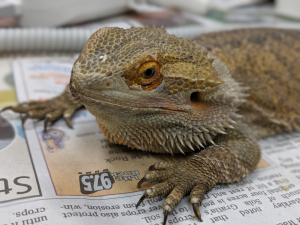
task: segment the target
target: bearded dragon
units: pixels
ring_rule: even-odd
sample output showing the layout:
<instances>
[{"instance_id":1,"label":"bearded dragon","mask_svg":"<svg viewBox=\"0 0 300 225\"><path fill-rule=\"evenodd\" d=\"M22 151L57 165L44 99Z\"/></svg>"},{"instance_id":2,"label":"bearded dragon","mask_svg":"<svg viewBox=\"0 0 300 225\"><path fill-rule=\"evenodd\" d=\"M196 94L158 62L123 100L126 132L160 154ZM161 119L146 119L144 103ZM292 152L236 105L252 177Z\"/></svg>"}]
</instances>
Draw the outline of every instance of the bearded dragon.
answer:
<instances>
[{"instance_id":1,"label":"bearded dragon","mask_svg":"<svg viewBox=\"0 0 300 225\"><path fill-rule=\"evenodd\" d=\"M138 183L139 188L143 182L157 183L145 191L137 206L146 198L152 198L158 196L167 196L163 205L164 225L169 215L185 194L190 194L190 201L197 217L201 222L201 215L199 209L205 193L209 192L217 183L230 183L242 179L253 171L260 159L260 149L257 143L257 139L287 131L300 129L300 31L272 29L245 29L205 34L190 40L181 39L167 33L164 29L152 28L133 28L125 30L117 27L100 29L92 35L73 66L70 83L62 95L45 102L32 101L22 104L5 108L20 113L27 113L25 118L46 119L45 126L63 116L71 128L71 118L75 111L84 106L95 116L100 128L109 141L138 150L175 155L179 153L198 151L195 155L179 164L160 162L155 163Z\"/></svg>"}]
</instances>

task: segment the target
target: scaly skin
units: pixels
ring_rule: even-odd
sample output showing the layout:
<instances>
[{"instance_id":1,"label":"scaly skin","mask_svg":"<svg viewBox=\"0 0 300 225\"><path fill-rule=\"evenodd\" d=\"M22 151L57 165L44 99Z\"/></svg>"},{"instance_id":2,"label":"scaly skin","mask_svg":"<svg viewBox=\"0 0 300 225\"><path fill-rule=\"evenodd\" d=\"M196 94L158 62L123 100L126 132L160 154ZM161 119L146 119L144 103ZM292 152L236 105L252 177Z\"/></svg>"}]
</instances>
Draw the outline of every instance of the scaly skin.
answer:
<instances>
[{"instance_id":1,"label":"scaly skin","mask_svg":"<svg viewBox=\"0 0 300 225\"><path fill-rule=\"evenodd\" d=\"M28 118L37 119L45 119L44 125L45 131L49 122L54 122L60 118L63 117L70 128L72 128L72 123L71 121L72 117L77 110L83 107L82 103L73 98L70 89L68 84L66 88L61 95L54 98L48 101L41 102L37 101L30 101L20 104L16 106L10 106L5 108L0 112L7 110L11 110L18 113L26 113L26 116L22 120L23 124Z\"/></svg>"},{"instance_id":2,"label":"scaly skin","mask_svg":"<svg viewBox=\"0 0 300 225\"><path fill-rule=\"evenodd\" d=\"M220 58L222 62L226 65L233 77L237 82L241 82L246 86L252 88L246 93L250 94L246 101L240 108L240 114L244 115L243 122L245 122L258 139L260 138L295 129L299 130L300 118L299 120L300 104L300 91L300 39L299 41L300 32L296 30L256 29L239 30L222 33L213 33L200 36L194 39L197 43L204 46L214 55Z\"/></svg>"},{"instance_id":3,"label":"scaly skin","mask_svg":"<svg viewBox=\"0 0 300 225\"><path fill-rule=\"evenodd\" d=\"M146 198L168 195L163 205L165 225L168 215L180 201L183 196L189 193L195 214L201 220L199 208L205 194L218 183L230 183L241 179L253 171L260 158L260 150L255 139L287 131L299 129L300 123L300 87L300 31L261 29L241 30L206 34L192 40L184 40L168 34L163 29L145 28L133 28L126 30L118 28L102 28L92 35L73 67L70 88L75 99L60 97L60 103L64 103L64 111L70 107L74 111L83 104L96 118L100 128L111 142L139 150L171 154L190 152L199 149L205 149L178 165L159 162L150 167L149 171L138 184L139 187L144 181L157 183L145 191L137 206ZM27 112L30 118L50 117L52 113L50 109L33 115L29 104L26 110L16 110L19 106L10 108L17 112ZM68 88L61 96L66 96L69 92ZM239 110L243 117L235 113Z\"/></svg>"}]
</instances>

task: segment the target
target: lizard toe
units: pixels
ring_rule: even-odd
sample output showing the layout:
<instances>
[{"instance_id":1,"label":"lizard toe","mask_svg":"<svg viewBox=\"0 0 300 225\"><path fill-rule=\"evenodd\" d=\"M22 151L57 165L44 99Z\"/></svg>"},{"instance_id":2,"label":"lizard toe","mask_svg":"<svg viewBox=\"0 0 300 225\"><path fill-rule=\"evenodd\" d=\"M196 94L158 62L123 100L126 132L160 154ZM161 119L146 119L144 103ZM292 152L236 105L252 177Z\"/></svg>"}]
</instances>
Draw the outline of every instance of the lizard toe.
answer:
<instances>
[{"instance_id":1,"label":"lizard toe","mask_svg":"<svg viewBox=\"0 0 300 225\"><path fill-rule=\"evenodd\" d=\"M61 118L63 113L62 110L58 109L59 110L54 110L49 112L45 115L44 116L43 118L45 118L44 127L45 132L46 130L49 122L53 123L52 124L56 121Z\"/></svg>"},{"instance_id":2,"label":"lizard toe","mask_svg":"<svg viewBox=\"0 0 300 225\"><path fill-rule=\"evenodd\" d=\"M165 170L170 168L174 166L174 163L167 162L163 161L159 162L157 162L153 165L150 166L148 170L150 171L157 170Z\"/></svg>"},{"instance_id":3,"label":"lizard toe","mask_svg":"<svg viewBox=\"0 0 300 225\"><path fill-rule=\"evenodd\" d=\"M43 119L48 112L50 111L46 109L40 109L38 110L31 110L27 111L27 113L23 119L22 118L22 123L24 124L28 118L35 119Z\"/></svg>"},{"instance_id":4,"label":"lizard toe","mask_svg":"<svg viewBox=\"0 0 300 225\"><path fill-rule=\"evenodd\" d=\"M163 206L164 220L163 224L165 225L167 220L168 215L173 212L173 211L178 204L185 195L189 193L195 184L194 183L192 180L187 180L187 179L182 182L176 183L175 181L177 180L172 179L168 179L170 180L169 182L173 184L173 187L171 193L169 194L164 202ZM201 215L199 216L200 213L195 215L199 218L201 219ZM199 212L199 208L198 206L198 210Z\"/></svg>"},{"instance_id":5,"label":"lizard toe","mask_svg":"<svg viewBox=\"0 0 300 225\"><path fill-rule=\"evenodd\" d=\"M8 107L4 107L1 111L0 109L0 113L1 113L8 110L12 110L14 108L11 106L6 106Z\"/></svg>"},{"instance_id":6,"label":"lizard toe","mask_svg":"<svg viewBox=\"0 0 300 225\"><path fill-rule=\"evenodd\" d=\"M168 170L153 170L155 171L150 171L146 173L144 177L138 182L137 187L139 188L142 184L143 183L147 181L147 182L154 183L159 183L164 181L168 178L169 178L172 173L172 171Z\"/></svg>"},{"instance_id":7,"label":"lizard toe","mask_svg":"<svg viewBox=\"0 0 300 225\"><path fill-rule=\"evenodd\" d=\"M182 189L182 185L178 186L175 186L175 187L168 196L164 202L163 207L164 214L167 210L170 214L176 206L181 200L184 195L185 195L185 191L183 187Z\"/></svg>"},{"instance_id":8,"label":"lizard toe","mask_svg":"<svg viewBox=\"0 0 300 225\"><path fill-rule=\"evenodd\" d=\"M144 178L139 182L138 187L144 182L148 182L152 183L157 182L145 191L143 195L136 205L138 207L142 202L146 198L151 198L155 197L168 196L164 202L163 206L164 220L163 224L166 224L167 219L168 215L172 212L182 199L185 195L190 194L190 201L192 205L195 215L199 221L202 221L200 212L199 208L203 199L205 194L214 186L215 182L211 183L206 181L209 176L204 175L206 173L198 173L192 169L193 165L187 162L183 162L177 165L170 163L163 162L159 162L150 167L151 171L147 172Z\"/></svg>"},{"instance_id":9,"label":"lizard toe","mask_svg":"<svg viewBox=\"0 0 300 225\"><path fill-rule=\"evenodd\" d=\"M28 113L30 111L41 108L44 108L44 106L38 105L36 101L29 101L27 102L21 103L15 106L8 106L2 109L0 112L1 113L5 111L10 110L14 112L24 114L24 113Z\"/></svg>"},{"instance_id":10,"label":"lizard toe","mask_svg":"<svg viewBox=\"0 0 300 225\"><path fill-rule=\"evenodd\" d=\"M164 181L164 182L153 185L145 191L142 197L141 197L136 205L136 208L140 205L145 198L152 198L161 196L165 196L171 192L174 187L174 184L168 181Z\"/></svg>"},{"instance_id":11,"label":"lizard toe","mask_svg":"<svg viewBox=\"0 0 300 225\"><path fill-rule=\"evenodd\" d=\"M69 108L64 111L63 112L63 117L65 121L69 128L73 128L73 126L71 120L74 114L77 110L77 108L75 107L71 107L73 108Z\"/></svg>"},{"instance_id":12,"label":"lizard toe","mask_svg":"<svg viewBox=\"0 0 300 225\"><path fill-rule=\"evenodd\" d=\"M65 119L67 125L72 129L72 124L71 120L75 112L79 109L83 107L82 103L77 100L73 98L68 85L63 93L59 96L49 100L43 101L29 101L19 104L15 106L11 106L1 109L0 113L7 110L11 110L14 112L22 114L27 114L22 118L23 125L28 118L41 120L45 119L44 126L45 131L47 126L47 125L54 122L62 117Z\"/></svg>"}]
</instances>

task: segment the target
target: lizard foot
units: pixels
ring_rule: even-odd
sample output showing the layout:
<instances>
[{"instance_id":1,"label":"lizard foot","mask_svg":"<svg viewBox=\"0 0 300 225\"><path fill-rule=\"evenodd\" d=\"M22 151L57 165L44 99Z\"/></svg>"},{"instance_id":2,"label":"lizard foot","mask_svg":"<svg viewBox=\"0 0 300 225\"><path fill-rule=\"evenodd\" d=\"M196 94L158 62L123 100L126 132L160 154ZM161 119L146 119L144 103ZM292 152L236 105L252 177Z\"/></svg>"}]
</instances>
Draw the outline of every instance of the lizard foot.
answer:
<instances>
[{"instance_id":1,"label":"lizard foot","mask_svg":"<svg viewBox=\"0 0 300 225\"><path fill-rule=\"evenodd\" d=\"M198 171L193 169L193 165L187 162L183 162L179 164L180 165L166 162L158 162L153 165L149 167L149 171L140 181L137 185L137 188L141 186L143 182L157 183L152 186L144 192L144 194L137 203L136 207L138 207L145 198L151 198L160 196L164 196L168 195L163 205L164 221L164 225L166 224L167 218L176 206L186 194L190 193L190 201L193 207L194 212L197 218L202 222L201 215L199 209L205 193L211 189L216 183L208 180L208 174L205 174L205 168L203 168L204 173L199 174L199 169Z\"/></svg>"},{"instance_id":2,"label":"lizard foot","mask_svg":"<svg viewBox=\"0 0 300 225\"><path fill-rule=\"evenodd\" d=\"M78 109L82 107L82 104L75 100L73 98L67 86L63 94L59 96L49 100L45 101L30 101L14 106L9 106L2 109L0 113L7 110L11 110L16 113L25 114L25 115L22 119L23 125L28 118L43 120L45 119L44 127L45 131L49 122L54 122L60 118L63 117L70 128L72 128L72 124L71 120L73 115Z\"/></svg>"},{"instance_id":3,"label":"lizard foot","mask_svg":"<svg viewBox=\"0 0 300 225\"><path fill-rule=\"evenodd\" d=\"M196 217L201 221L201 215L199 209L205 194L211 190L217 183L231 183L239 180L243 178L253 171L260 159L260 148L241 123L235 130L230 130L227 135L220 135L215 139L216 145L212 145L201 151L190 158L177 164L164 162L159 162L150 167L144 178L138 184L138 188L144 182L157 183L145 191L137 206L146 198L150 198L168 195L163 205L164 219L164 225L166 225L167 217L181 200L184 195L190 193L190 200Z\"/></svg>"}]
</instances>

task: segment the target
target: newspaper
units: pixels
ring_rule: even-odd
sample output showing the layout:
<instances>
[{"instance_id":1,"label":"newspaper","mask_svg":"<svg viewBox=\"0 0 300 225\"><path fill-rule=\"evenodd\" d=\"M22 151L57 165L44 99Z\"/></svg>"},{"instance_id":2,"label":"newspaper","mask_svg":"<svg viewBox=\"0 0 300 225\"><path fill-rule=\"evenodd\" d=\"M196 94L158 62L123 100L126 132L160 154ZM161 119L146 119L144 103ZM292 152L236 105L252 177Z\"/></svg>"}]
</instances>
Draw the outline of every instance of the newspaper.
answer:
<instances>
[{"instance_id":1,"label":"newspaper","mask_svg":"<svg viewBox=\"0 0 300 225\"><path fill-rule=\"evenodd\" d=\"M164 197L147 199L136 209L136 203L150 184L145 182L139 190L135 185L142 178L150 165L162 160L177 162L192 155L176 157L131 150L125 147L110 144L99 129L94 117L86 110L80 110L73 118L74 129L69 129L62 119L53 124L45 133L43 129L43 121L27 120L23 131L19 115L8 111L1 114L0 125L0 225L57 224L146 224L157 225L163 222L162 209ZM230 184L217 185L205 197L200 208L204 223L196 221L189 199L186 195L168 218L167 224L190 225L201 224L224 224L231 225L244 224L289 225L300 224L300 132L291 132L260 140L259 143L262 149L262 159L253 173L241 181ZM57 58L24 59L14 61L12 65L18 103L31 99L36 100L45 100L60 94L68 82L74 58ZM13 103L7 99L8 81L12 74L8 62L0 61L0 107ZM12 96L12 86L9 91Z\"/></svg>"}]
</instances>

